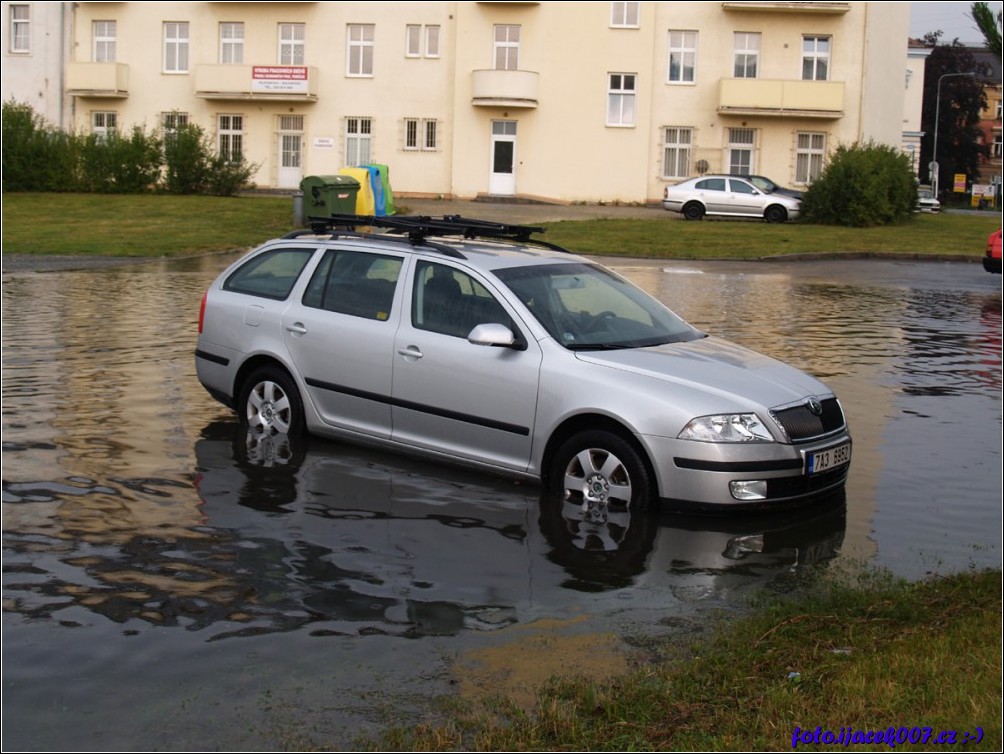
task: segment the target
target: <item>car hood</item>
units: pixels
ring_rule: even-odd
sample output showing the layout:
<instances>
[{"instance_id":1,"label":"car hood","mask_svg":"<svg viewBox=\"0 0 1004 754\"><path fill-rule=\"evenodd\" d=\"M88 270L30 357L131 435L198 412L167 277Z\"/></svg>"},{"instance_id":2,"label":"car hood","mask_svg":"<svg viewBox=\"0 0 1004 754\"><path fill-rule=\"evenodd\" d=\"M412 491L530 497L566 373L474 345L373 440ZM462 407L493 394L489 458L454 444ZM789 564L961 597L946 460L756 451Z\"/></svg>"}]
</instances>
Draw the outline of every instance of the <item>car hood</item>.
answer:
<instances>
[{"instance_id":1,"label":"car hood","mask_svg":"<svg viewBox=\"0 0 1004 754\"><path fill-rule=\"evenodd\" d=\"M581 361L635 373L724 398L740 407L747 406L752 401L767 408L780 407L803 400L810 396L821 397L831 395L830 389L814 377L779 361L720 338L709 337L697 340L652 347L604 351L580 351L576 355Z\"/></svg>"}]
</instances>

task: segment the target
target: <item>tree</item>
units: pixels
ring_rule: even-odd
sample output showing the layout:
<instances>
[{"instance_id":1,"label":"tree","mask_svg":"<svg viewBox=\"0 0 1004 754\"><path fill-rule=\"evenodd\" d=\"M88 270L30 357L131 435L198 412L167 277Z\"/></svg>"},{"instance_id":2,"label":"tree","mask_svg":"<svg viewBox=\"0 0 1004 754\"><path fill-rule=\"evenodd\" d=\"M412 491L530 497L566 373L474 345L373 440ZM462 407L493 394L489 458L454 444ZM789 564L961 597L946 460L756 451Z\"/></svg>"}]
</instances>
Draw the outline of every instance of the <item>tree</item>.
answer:
<instances>
[{"instance_id":1,"label":"tree","mask_svg":"<svg viewBox=\"0 0 1004 754\"><path fill-rule=\"evenodd\" d=\"M998 57L1002 56L1002 12L998 11L995 18L987 2L974 2L971 7L971 16L984 36L986 48Z\"/></svg>"},{"instance_id":2,"label":"tree","mask_svg":"<svg viewBox=\"0 0 1004 754\"><path fill-rule=\"evenodd\" d=\"M980 143L980 114L987 104L983 81L990 74L986 65L977 62L972 54L956 39L949 45L939 44L941 31L926 34L923 41L934 48L927 59L922 110L922 129L924 133L921 145L921 179L931 182L928 164L936 157L939 164L939 187L951 186L953 176L959 172L973 177L978 174L981 156L986 154L987 147ZM937 155L933 155L936 114L938 136ZM953 76L943 79L944 74L959 74L975 72L976 76ZM940 80L941 102L938 106L938 85Z\"/></svg>"}]
</instances>

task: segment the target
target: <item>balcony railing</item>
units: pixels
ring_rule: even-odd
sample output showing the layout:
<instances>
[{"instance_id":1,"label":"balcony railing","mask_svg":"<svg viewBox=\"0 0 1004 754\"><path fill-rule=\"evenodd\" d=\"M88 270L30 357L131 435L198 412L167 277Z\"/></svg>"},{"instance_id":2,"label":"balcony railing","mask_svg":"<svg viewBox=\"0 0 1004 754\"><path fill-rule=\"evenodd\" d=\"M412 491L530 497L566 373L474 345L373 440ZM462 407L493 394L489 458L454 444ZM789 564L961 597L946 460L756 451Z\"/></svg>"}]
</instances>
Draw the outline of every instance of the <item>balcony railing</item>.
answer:
<instances>
[{"instance_id":1,"label":"balcony railing","mask_svg":"<svg viewBox=\"0 0 1004 754\"><path fill-rule=\"evenodd\" d=\"M67 65L66 76L66 90L69 95L80 97L125 98L129 96L129 66L121 63L74 62Z\"/></svg>"},{"instance_id":2,"label":"balcony railing","mask_svg":"<svg viewBox=\"0 0 1004 754\"><path fill-rule=\"evenodd\" d=\"M318 87L319 77L317 68L304 66L248 65L196 65L194 79L195 93L197 97L213 100L259 100L312 102L318 100Z\"/></svg>"},{"instance_id":3,"label":"balcony railing","mask_svg":"<svg viewBox=\"0 0 1004 754\"><path fill-rule=\"evenodd\" d=\"M796 1L782 2L760 2L756 1L744 2L731 2L727 1L722 3L723 9L727 11L772 12L810 14L826 14L831 15L844 14L850 11L851 2L802 2Z\"/></svg>"},{"instance_id":4,"label":"balcony railing","mask_svg":"<svg viewBox=\"0 0 1004 754\"><path fill-rule=\"evenodd\" d=\"M787 80L745 79L721 79L718 112L725 115L766 116L776 116L833 119L844 116L844 82Z\"/></svg>"},{"instance_id":5,"label":"balcony railing","mask_svg":"<svg viewBox=\"0 0 1004 754\"><path fill-rule=\"evenodd\" d=\"M472 74L472 104L476 106L501 106L513 108L536 108L538 104L539 88L539 73L530 71L508 70L474 70Z\"/></svg>"}]
</instances>

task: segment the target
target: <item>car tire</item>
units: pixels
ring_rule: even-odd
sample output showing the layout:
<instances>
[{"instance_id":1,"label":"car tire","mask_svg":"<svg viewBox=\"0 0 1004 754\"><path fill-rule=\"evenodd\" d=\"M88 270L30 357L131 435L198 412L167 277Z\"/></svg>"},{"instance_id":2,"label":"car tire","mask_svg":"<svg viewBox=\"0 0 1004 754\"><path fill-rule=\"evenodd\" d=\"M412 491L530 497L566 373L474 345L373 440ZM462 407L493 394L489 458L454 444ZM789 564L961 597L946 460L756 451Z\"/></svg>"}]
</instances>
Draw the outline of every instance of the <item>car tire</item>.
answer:
<instances>
[{"instance_id":1,"label":"car tire","mask_svg":"<svg viewBox=\"0 0 1004 754\"><path fill-rule=\"evenodd\" d=\"M241 423L250 432L256 432L260 434L284 434L295 437L303 434L304 422L302 401L294 381L286 371L276 366L266 366L255 370L243 384L239 396L238 409Z\"/></svg>"},{"instance_id":2,"label":"car tire","mask_svg":"<svg viewBox=\"0 0 1004 754\"><path fill-rule=\"evenodd\" d=\"M690 202L684 206L682 212L685 219L690 220L701 220L705 213L704 207L700 204L696 202Z\"/></svg>"},{"instance_id":3,"label":"car tire","mask_svg":"<svg viewBox=\"0 0 1004 754\"><path fill-rule=\"evenodd\" d=\"M786 221L788 216L787 210L783 207L779 205L771 205L764 211L764 219L769 223L782 223Z\"/></svg>"},{"instance_id":4,"label":"car tire","mask_svg":"<svg viewBox=\"0 0 1004 754\"><path fill-rule=\"evenodd\" d=\"M555 454L550 468L549 479L550 490L561 498L580 502L584 510L596 508L640 510L652 507L655 488L648 466L638 450L620 435L604 430L589 430L578 433L564 442Z\"/></svg>"}]
</instances>

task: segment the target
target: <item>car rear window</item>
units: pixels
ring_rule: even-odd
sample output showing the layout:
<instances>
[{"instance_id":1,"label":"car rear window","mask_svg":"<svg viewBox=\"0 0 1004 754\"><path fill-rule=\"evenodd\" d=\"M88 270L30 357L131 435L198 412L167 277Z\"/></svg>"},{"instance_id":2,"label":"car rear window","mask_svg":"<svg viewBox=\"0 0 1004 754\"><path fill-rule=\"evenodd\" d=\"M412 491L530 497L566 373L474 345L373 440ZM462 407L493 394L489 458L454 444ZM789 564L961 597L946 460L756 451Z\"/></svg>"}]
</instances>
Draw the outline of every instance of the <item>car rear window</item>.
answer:
<instances>
[{"instance_id":1,"label":"car rear window","mask_svg":"<svg viewBox=\"0 0 1004 754\"><path fill-rule=\"evenodd\" d=\"M256 256L243 265L230 276L223 285L224 290L242 293L271 299L282 300L288 297L305 265L314 253L314 249L304 248L283 248L264 252Z\"/></svg>"}]
</instances>

